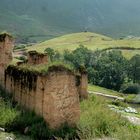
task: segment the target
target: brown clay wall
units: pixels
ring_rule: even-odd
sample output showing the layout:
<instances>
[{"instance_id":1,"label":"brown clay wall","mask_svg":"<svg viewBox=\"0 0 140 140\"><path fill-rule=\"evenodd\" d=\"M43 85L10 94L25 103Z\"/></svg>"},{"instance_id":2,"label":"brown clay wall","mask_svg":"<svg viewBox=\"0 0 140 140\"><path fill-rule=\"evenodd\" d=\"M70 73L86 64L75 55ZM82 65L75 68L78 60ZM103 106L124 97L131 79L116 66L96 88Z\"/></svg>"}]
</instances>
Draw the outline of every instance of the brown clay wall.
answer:
<instances>
[{"instance_id":1,"label":"brown clay wall","mask_svg":"<svg viewBox=\"0 0 140 140\"><path fill-rule=\"evenodd\" d=\"M77 76L72 72L66 69L56 68L50 69L47 75L40 74L35 72L32 72L28 70L19 69L19 67L14 66L10 66L7 68L8 63L12 60L13 39L7 34L2 34L4 35L0 35L0 85L6 90L13 95L14 100L18 102L18 104L25 108L35 111L39 115L43 117L50 126L52 128L56 128L63 124L63 123L67 123L72 126L76 124L80 116L79 95L81 99L87 97L87 75L84 73ZM42 63L46 63L48 59L47 56L41 56L37 54L35 57L35 64ZM30 60L32 64L32 56ZM38 60L40 56L42 58L39 60ZM33 63L34 65L34 60Z\"/></svg>"},{"instance_id":2,"label":"brown clay wall","mask_svg":"<svg viewBox=\"0 0 140 140\"><path fill-rule=\"evenodd\" d=\"M87 93L88 85L88 78L87 73L83 73L82 75L81 73L80 80L79 93L80 99L87 99L88 97L88 91Z\"/></svg>"},{"instance_id":3,"label":"brown clay wall","mask_svg":"<svg viewBox=\"0 0 140 140\"><path fill-rule=\"evenodd\" d=\"M43 64L47 64L48 62L48 55L46 54L39 53L35 51L30 51L32 52L28 52L27 59L28 57L28 64L34 65Z\"/></svg>"},{"instance_id":4,"label":"brown clay wall","mask_svg":"<svg viewBox=\"0 0 140 140\"><path fill-rule=\"evenodd\" d=\"M5 33L4 34L0 34L0 84L3 84L4 80L4 71L8 64L11 62L12 58L13 41L12 37L9 35Z\"/></svg>"},{"instance_id":5,"label":"brown clay wall","mask_svg":"<svg viewBox=\"0 0 140 140\"><path fill-rule=\"evenodd\" d=\"M22 70L18 70L14 67L8 67L5 74L6 74L5 79L5 87L9 92L13 92L14 99L22 106L28 109L35 111L38 115L43 116L43 117L50 126L52 128L56 128L58 127L65 122L72 126L76 124L76 123L79 119L80 115L79 96L79 88L76 84L76 79L75 75L71 72L67 71L53 71L46 75L39 75L35 73L29 72L23 72Z\"/></svg>"}]
</instances>

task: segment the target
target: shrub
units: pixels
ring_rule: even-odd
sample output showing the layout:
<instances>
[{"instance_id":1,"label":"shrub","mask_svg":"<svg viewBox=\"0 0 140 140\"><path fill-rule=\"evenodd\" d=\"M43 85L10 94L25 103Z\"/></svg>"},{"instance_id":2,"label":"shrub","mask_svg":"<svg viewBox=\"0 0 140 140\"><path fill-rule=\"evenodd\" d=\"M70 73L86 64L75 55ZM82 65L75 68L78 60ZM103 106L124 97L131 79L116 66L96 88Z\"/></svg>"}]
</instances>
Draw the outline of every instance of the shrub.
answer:
<instances>
[{"instance_id":1,"label":"shrub","mask_svg":"<svg viewBox=\"0 0 140 140\"><path fill-rule=\"evenodd\" d=\"M26 45L20 44L22 45L15 46L14 49L16 50L21 49L25 49L26 47Z\"/></svg>"},{"instance_id":2,"label":"shrub","mask_svg":"<svg viewBox=\"0 0 140 140\"><path fill-rule=\"evenodd\" d=\"M127 104L123 102L118 100L115 100L111 102L111 104L119 107L128 107L128 105Z\"/></svg>"},{"instance_id":3,"label":"shrub","mask_svg":"<svg viewBox=\"0 0 140 140\"><path fill-rule=\"evenodd\" d=\"M126 94L139 94L140 92L140 85L139 84L135 84L131 83L133 84L127 84L122 86L121 91Z\"/></svg>"},{"instance_id":4,"label":"shrub","mask_svg":"<svg viewBox=\"0 0 140 140\"><path fill-rule=\"evenodd\" d=\"M22 55L23 56L15 57L15 58L19 60L26 61L27 60L26 56Z\"/></svg>"},{"instance_id":5,"label":"shrub","mask_svg":"<svg viewBox=\"0 0 140 140\"><path fill-rule=\"evenodd\" d=\"M6 127L9 126L13 121L19 114L19 110L18 112L16 109L11 107L11 103L9 102L5 102L2 100L0 100L0 127L8 128Z\"/></svg>"}]
</instances>

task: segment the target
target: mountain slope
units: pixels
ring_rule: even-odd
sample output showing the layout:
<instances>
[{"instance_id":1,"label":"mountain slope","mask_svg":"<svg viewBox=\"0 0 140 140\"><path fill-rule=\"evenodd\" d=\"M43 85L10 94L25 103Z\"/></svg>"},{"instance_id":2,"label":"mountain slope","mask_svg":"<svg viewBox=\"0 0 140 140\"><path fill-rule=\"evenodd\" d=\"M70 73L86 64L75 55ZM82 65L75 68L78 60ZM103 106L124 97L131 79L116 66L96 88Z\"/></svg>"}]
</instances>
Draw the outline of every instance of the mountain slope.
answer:
<instances>
[{"instance_id":1,"label":"mountain slope","mask_svg":"<svg viewBox=\"0 0 140 140\"><path fill-rule=\"evenodd\" d=\"M75 33L62 36L49 40L37 44L28 48L28 50L37 50L39 52L44 52L44 51L47 47L51 47L56 50L62 51L66 49L73 50L80 46L78 45L83 45L93 50L99 48L97 47L102 48L104 48L104 43L105 41L110 42L112 39L108 37L94 33L88 32L83 32L79 33Z\"/></svg>"},{"instance_id":2,"label":"mountain slope","mask_svg":"<svg viewBox=\"0 0 140 140\"><path fill-rule=\"evenodd\" d=\"M46 38L50 38L64 34L75 32L79 32L87 30L107 35L113 37L126 36L130 34L137 36L140 36L140 20L139 16L140 12L140 1L136 0L80 0L74 1L76 0L40 0L42 1L34 0L5 0L0 2L0 31L5 30L10 31L18 36L27 37L42 36L46 36Z\"/></svg>"},{"instance_id":3,"label":"mountain slope","mask_svg":"<svg viewBox=\"0 0 140 140\"><path fill-rule=\"evenodd\" d=\"M118 47L120 48L121 47L123 49L120 49L127 58L130 58L136 54L140 54L140 40L139 38L127 39L122 39L116 40L109 37L107 37L103 35L98 34L89 32L82 32L80 33L75 33L66 35L49 40L43 42L27 48L29 50L27 51L35 50L39 52L44 52L44 50L48 47L52 48L61 52L62 52L67 49L69 50L73 50L79 47L79 45L83 45L89 49L94 50L100 50L108 48L114 48L114 49ZM131 50L131 48L137 48L137 50Z\"/></svg>"}]
</instances>

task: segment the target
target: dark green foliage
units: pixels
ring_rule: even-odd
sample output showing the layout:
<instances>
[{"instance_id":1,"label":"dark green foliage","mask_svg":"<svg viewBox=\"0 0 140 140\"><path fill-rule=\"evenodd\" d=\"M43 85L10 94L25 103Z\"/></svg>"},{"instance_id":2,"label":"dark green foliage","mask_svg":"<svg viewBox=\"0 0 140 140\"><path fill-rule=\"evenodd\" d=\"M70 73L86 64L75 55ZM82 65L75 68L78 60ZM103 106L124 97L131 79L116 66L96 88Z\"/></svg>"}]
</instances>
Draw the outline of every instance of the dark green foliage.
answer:
<instances>
[{"instance_id":1,"label":"dark green foliage","mask_svg":"<svg viewBox=\"0 0 140 140\"><path fill-rule=\"evenodd\" d=\"M127 65L127 61L123 56L120 51L109 51L105 52L101 53L101 54L98 58L96 63L95 64L93 68L98 72L98 78L99 76L97 83L98 81L98 85L111 89L119 90L124 81L126 77Z\"/></svg>"},{"instance_id":2,"label":"dark green foliage","mask_svg":"<svg viewBox=\"0 0 140 140\"><path fill-rule=\"evenodd\" d=\"M46 48L44 52L47 53L50 58L51 62L52 61L55 54L54 50L51 48Z\"/></svg>"},{"instance_id":3,"label":"dark green foliage","mask_svg":"<svg viewBox=\"0 0 140 140\"><path fill-rule=\"evenodd\" d=\"M129 77L131 78L134 83L139 83L140 85L140 55L136 55L133 57L132 58L130 61L129 73Z\"/></svg>"},{"instance_id":4,"label":"dark green foliage","mask_svg":"<svg viewBox=\"0 0 140 140\"><path fill-rule=\"evenodd\" d=\"M123 84L127 76L128 62L123 56L121 52L119 51L107 51L103 52L101 51L97 51L93 52L89 50L83 46L80 46L80 47L73 51L74 52L65 51L64 54L64 60L72 63L76 68L80 68L82 66L86 68L88 73L89 82L95 84L111 89L120 90L121 85Z\"/></svg>"},{"instance_id":5,"label":"dark green foliage","mask_svg":"<svg viewBox=\"0 0 140 140\"><path fill-rule=\"evenodd\" d=\"M140 92L140 85L139 84L135 84L131 83L130 84L126 84L122 86L121 90L123 93L130 94L139 94Z\"/></svg>"},{"instance_id":6,"label":"dark green foliage","mask_svg":"<svg viewBox=\"0 0 140 140\"><path fill-rule=\"evenodd\" d=\"M64 51L64 60L67 61L71 62L76 68L80 68L82 66L88 67L89 65L89 64L91 57L91 51L86 48L82 45L79 45L81 46L72 52L70 52L67 50Z\"/></svg>"},{"instance_id":7,"label":"dark green foliage","mask_svg":"<svg viewBox=\"0 0 140 140\"><path fill-rule=\"evenodd\" d=\"M119 50L111 50L97 51L93 52L84 47L85 46L80 45L80 47L75 50L71 52L67 50L65 50L63 55L64 61L66 61L68 63L72 63L76 69L79 69L80 67L84 67L87 69L89 82L93 84L112 89L119 91L122 85L131 81L131 82L138 83L140 82L140 56L138 55L134 56L130 61L125 58Z\"/></svg>"},{"instance_id":8,"label":"dark green foliage","mask_svg":"<svg viewBox=\"0 0 140 140\"><path fill-rule=\"evenodd\" d=\"M54 50L55 49L50 48L46 48L44 52L47 53L50 58L50 60L51 62L57 60L58 61L60 59L61 55L59 52Z\"/></svg>"}]
</instances>

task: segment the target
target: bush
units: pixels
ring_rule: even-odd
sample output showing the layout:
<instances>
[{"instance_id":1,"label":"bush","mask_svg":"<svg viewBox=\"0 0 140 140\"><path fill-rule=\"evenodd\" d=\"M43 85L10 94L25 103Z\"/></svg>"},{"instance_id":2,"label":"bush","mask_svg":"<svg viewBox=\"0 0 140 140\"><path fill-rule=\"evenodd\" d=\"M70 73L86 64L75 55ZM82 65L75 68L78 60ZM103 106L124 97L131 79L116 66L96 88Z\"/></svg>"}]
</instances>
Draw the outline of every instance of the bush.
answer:
<instances>
[{"instance_id":1,"label":"bush","mask_svg":"<svg viewBox=\"0 0 140 140\"><path fill-rule=\"evenodd\" d=\"M15 46L14 49L16 50L21 49L25 49L26 47L26 45L20 44L22 45Z\"/></svg>"},{"instance_id":2,"label":"bush","mask_svg":"<svg viewBox=\"0 0 140 140\"><path fill-rule=\"evenodd\" d=\"M111 102L111 104L119 107L128 107L128 105L122 101L116 100L115 100Z\"/></svg>"},{"instance_id":3,"label":"bush","mask_svg":"<svg viewBox=\"0 0 140 140\"><path fill-rule=\"evenodd\" d=\"M27 60L26 56L22 55L23 56L15 57L15 58L19 60L26 61Z\"/></svg>"},{"instance_id":4,"label":"bush","mask_svg":"<svg viewBox=\"0 0 140 140\"><path fill-rule=\"evenodd\" d=\"M133 84L127 84L122 86L121 91L126 94L139 94L140 92L140 85L139 84L135 84L131 83Z\"/></svg>"}]
</instances>

